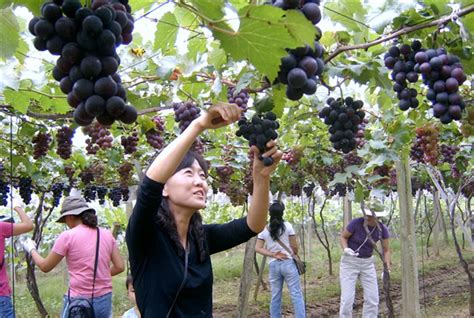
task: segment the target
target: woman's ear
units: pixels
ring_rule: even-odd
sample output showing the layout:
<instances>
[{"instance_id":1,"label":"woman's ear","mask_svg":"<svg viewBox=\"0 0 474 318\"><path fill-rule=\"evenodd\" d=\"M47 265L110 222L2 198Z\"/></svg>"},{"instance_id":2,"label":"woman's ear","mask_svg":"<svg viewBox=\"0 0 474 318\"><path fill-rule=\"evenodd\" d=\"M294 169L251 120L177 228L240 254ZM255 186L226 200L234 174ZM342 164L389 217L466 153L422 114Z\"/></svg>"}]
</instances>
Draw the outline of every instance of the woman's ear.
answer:
<instances>
[{"instance_id":1,"label":"woman's ear","mask_svg":"<svg viewBox=\"0 0 474 318\"><path fill-rule=\"evenodd\" d=\"M165 183L162 193L162 197L168 197L167 185Z\"/></svg>"}]
</instances>

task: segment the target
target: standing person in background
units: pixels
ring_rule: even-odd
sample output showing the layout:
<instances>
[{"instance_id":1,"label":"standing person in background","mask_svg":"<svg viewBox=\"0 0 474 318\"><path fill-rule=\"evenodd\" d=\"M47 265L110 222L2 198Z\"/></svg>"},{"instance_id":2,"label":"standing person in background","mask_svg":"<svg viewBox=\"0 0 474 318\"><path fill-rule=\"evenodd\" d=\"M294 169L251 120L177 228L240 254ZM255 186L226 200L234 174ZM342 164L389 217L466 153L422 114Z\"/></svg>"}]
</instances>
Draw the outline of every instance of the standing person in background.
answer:
<instances>
[{"instance_id":1,"label":"standing person in background","mask_svg":"<svg viewBox=\"0 0 474 318\"><path fill-rule=\"evenodd\" d=\"M389 233L387 227L378 221L377 217L382 217L387 215L381 202L377 200L373 199L363 211L365 213L364 217L356 218L349 223L342 233L340 239L341 245L344 251L340 262L340 275L341 297L339 316L345 318L352 317L352 313L355 294L355 288L358 277L360 279L364 294L363 315L364 318L376 318L378 315L379 295L377 277L373 253L374 247L373 242L382 241L384 260L389 271L391 264L391 258L389 246Z\"/></svg>"},{"instance_id":2,"label":"standing person in background","mask_svg":"<svg viewBox=\"0 0 474 318\"><path fill-rule=\"evenodd\" d=\"M12 204L14 210L18 215L20 219L19 223L4 222L0 220L0 251L1 249L0 262L0 317L10 318L15 317L11 299L11 295L12 291L10 287L9 280L7 274L7 265L5 261L5 239L14 236L26 233L33 230L34 226L32 220L27 215L23 209L20 201L14 198Z\"/></svg>"},{"instance_id":3,"label":"standing person in background","mask_svg":"<svg viewBox=\"0 0 474 318\"><path fill-rule=\"evenodd\" d=\"M95 210L89 207L85 200L78 196L70 196L64 199L61 210L61 216L57 222L66 223L69 229L60 234L51 251L45 259L37 252L35 244L30 238L23 242L23 246L26 252L30 254L34 262L43 272L47 273L57 266L62 259L66 257L69 279L69 291L64 297L64 305L61 317L66 317L70 300L77 298L86 298L92 303L95 317L107 318L112 316L112 281L111 277L122 272L125 266L115 240L110 231L99 227ZM95 282L94 281L94 272L96 253L96 245L99 238L98 259Z\"/></svg>"},{"instance_id":4,"label":"standing person in background","mask_svg":"<svg viewBox=\"0 0 474 318\"><path fill-rule=\"evenodd\" d=\"M282 316L281 311L282 300L283 282L287 284L294 309L294 316L297 318L305 318L305 306L304 299L301 288L300 279L297 268L292 258L292 254L298 255L298 245L293 227L289 222L285 222L283 218L284 206L282 202L276 201L270 207L270 220L268 226L258 236L255 249L257 253L264 255L269 257L269 279L271 288L270 318L278 318ZM291 248L291 253L287 252Z\"/></svg>"},{"instance_id":5,"label":"standing person in background","mask_svg":"<svg viewBox=\"0 0 474 318\"><path fill-rule=\"evenodd\" d=\"M194 121L156 157L148 169L137 193L137 201L128 224L126 238L137 302L142 317L150 318L163 317L212 317L212 295L213 275L210 255L236 246L249 240L265 227L268 209L270 178L283 154L276 147L276 141L271 141L266 144L268 150L261 156L273 158L273 165L265 167L261 160L254 159L252 172L253 182L253 197L247 216L224 224L203 225L199 210L205 208L208 190L207 177L207 165L201 156L189 150L198 136L207 129L214 129L226 126L240 119L242 110L235 104L218 103L210 108ZM252 149L255 158L260 154L254 145Z\"/></svg>"}]
</instances>

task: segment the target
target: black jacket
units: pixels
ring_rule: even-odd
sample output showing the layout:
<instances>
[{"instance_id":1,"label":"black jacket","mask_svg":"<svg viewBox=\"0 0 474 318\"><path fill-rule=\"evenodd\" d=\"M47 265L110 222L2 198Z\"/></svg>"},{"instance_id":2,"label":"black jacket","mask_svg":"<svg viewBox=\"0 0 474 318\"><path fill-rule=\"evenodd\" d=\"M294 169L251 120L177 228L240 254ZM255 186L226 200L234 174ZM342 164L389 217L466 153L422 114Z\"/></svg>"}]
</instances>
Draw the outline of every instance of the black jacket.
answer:
<instances>
[{"instance_id":1,"label":"black jacket","mask_svg":"<svg viewBox=\"0 0 474 318\"><path fill-rule=\"evenodd\" d=\"M165 317L170 308L184 277L184 256L180 257L177 252L175 246L167 234L161 231L155 221L155 216L161 203L163 187L164 185L145 177L137 193L137 201L127 227L126 238L128 249L131 269L138 307L143 317ZM188 238L190 249L188 260L188 272L186 281L170 316L175 317L212 317L212 290L213 276L210 255L202 262L200 261L195 237L191 234ZM206 241L210 254L216 253L236 246L256 235L248 226L245 217L225 224L218 224L204 225Z\"/></svg>"}]
</instances>

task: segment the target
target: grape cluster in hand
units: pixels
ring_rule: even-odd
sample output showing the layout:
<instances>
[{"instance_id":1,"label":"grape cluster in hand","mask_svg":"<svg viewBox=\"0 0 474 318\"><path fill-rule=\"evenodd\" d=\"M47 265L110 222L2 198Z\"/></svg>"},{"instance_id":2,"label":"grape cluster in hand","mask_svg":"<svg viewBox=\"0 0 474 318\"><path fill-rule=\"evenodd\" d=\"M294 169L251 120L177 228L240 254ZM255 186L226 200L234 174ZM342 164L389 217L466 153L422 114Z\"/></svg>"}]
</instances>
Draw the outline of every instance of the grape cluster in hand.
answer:
<instances>
[{"instance_id":1,"label":"grape cluster in hand","mask_svg":"<svg viewBox=\"0 0 474 318\"><path fill-rule=\"evenodd\" d=\"M365 112L362 112L363 102L359 100L354 101L352 97L347 97L343 100L342 98L335 99L331 97L326 102L329 106L322 109L319 114L319 117L323 119L325 124L329 126L330 140L333 144L333 146L336 150L340 150L344 153L347 153L356 148L356 143L355 134L359 129L359 125L365 116Z\"/></svg>"},{"instance_id":2,"label":"grape cluster in hand","mask_svg":"<svg viewBox=\"0 0 474 318\"><path fill-rule=\"evenodd\" d=\"M200 108L198 108L196 104L192 101L185 101L187 102L173 103L173 107L175 114L175 121L179 123L179 127L182 132L188 127L193 120L199 117L200 112Z\"/></svg>"},{"instance_id":3,"label":"grape cluster in hand","mask_svg":"<svg viewBox=\"0 0 474 318\"><path fill-rule=\"evenodd\" d=\"M235 87L230 87L227 94L228 102L237 104L243 111L242 113L244 113L247 109L247 104L249 100L249 96L248 91L244 89L238 92L236 91Z\"/></svg>"},{"instance_id":4,"label":"grape cluster in hand","mask_svg":"<svg viewBox=\"0 0 474 318\"><path fill-rule=\"evenodd\" d=\"M306 46L288 50L288 55L282 58L279 73L276 81L287 85L286 94L287 98L291 100L299 100L304 94L311 95L315 93L317 88L317 77L321 75L324 69L324 63L323 58L324 50L318 41L320 36L319 35L314 44L314 49L307 45ZM320 0L272 0L273 6L278 7L284 10L290 10L294 9L299 10L305 15L305 17L315 25L321 21L321 11L319 7ZM319 34L322 32L315 26Z\"/></svg>"},{"instance_id":5,"label":"grape cluster in hand","mask_svg":"<svg viewBox=\"0 0 474 318\"><path fill-rule=\"evenodd\" d=\"M279 128L279 124L276 119L276 115L272 112L268 112L264 115L255 114L249 122L246 117L242 117L238 122L239 129L236 133L237 136L242 136L249 141L249 145L251 146L255 145L258 149L260 153L259 158L265 166L269 166L273 164L273 157L263 157L262 154L267 151L266 145L269 141L277 138L278 134L275 130Z\"/></svg>"},{"instance_id":6,"label":"grape cluster in hand","mask_svg":"<svg viewBox=\"0 0 474 318\"><path fill-rule=\"evenodd\" d=\"M128 0L93 0L91 7L83 7L79 0L56 0L44 4L41 9L42 17L35 17L28 23L29 30L35 37L33 42L36 49L43 51L48 50L52 55L60 55L53 70L53 76L60 84L61 91L68 95L67 101L71 107L75 108L74 119L77 124L84 126L89 125L95 117L103 125L111 125L117 118L125 123L133 123L137 117L137 111L131 106L126 104L126 94L117 71L120 64L120 59L116 52L116 47L122 44L129 44L132 40L132 32L134 28L134 22Z\"/></svg>"}]
</instances>

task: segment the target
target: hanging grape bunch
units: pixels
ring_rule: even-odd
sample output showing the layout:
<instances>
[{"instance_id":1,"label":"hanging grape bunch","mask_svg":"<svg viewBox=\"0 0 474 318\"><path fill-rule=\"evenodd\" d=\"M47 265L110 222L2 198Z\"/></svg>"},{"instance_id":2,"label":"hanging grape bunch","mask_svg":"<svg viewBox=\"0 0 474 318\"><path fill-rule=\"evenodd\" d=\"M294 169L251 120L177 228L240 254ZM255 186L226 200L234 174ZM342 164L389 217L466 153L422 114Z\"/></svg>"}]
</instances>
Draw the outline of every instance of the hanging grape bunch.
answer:
<instances>
[{"instance_id":1,"label":"hanging grape bunch","mask_svg":"<svg viewBox=\"0 0 474 318\"><path fill-rule=\"evenodd\" d=\"M93 124L83 128L84 132L89 138L86 139L86 145L87 143L86 149L88 154L96 154L99 149L103 149L103 150L111 148L113 139L110 132L107 128L102 126L101 124L97 122Z\"/></svg>"},{"instance_id":2,"label":"hanging grape bunch","mask_svg":"<svg viewBox=\"0 0 474 318\"><path fill-rule=\"evenodd\" d=\"M416 138L412 146L410 155L412 159L418 162L423 163L429 163L433 165L437 165L439 153L438 149L439 133L439 128L435 126L427 126L425 127L420 127L416 129Z\"/></svg>"},{"instance_id":3,"label":"hanging grape bunch","mask_svg":"<svg viewBox=\"0 0 474 318\"><path fill-rule=\"evenodd\" d=\"M126 154L132 154L136 152L139 138L138 137L138 133L134 130L131 135L127 136L122 136L121 139L121 144L124 148L125 155Z\"/></svg>"},{"instance_id":4,"label":"hanging grape bunch","mask_svg":"<svg viewBox=\"0 0 474 318\"><path fill-rule=\"evenodd\" d=\"M358 130L359 125L365 116L365 112L361 109L363 106L363 102L359 100L354 101L352 97L346 97L345 99L339 98L335 99L330 96L326 102L329 106L323 108L319 113L319 117L323 119L325 124L329 126L330 140L333 144L333 147L337 150L342 150L343 153L347 153L356 148L355 134Z\"/></svg>"},{"instance_id":5,"label":"hanging grape bunch","mask_svg":"<svg viewBox=\"0 0 474 318\"><path fill-rule=\"evenodd\" d=\"M145 133L147 142L155 149L162 149L165 143L163 136L164 128L164 123L162 118L158 116L156 116L152 118L155 125L155 127L151 129L150 129Z\"/></svg>"},{"instance_id":6,"label":"hanging grape bunch","mask_svg":"<svg viewBox=\"0 0 474 318\"><path fill-rule=\"evenodd\" d=\"M71 158L70 157L72 153L72 139L74 135L75 131L69 127L68 126L64 126L59 128L56 134L57 148L56 152L61 158L67 160L65 159Z\"/></svg>"},{"instance_id":7,"label":"hanging grape bunch","mask_svg":"<svg viewBox=\"0 0 474 318\"><path fill-rule=\"evenodd\" d=\"M38 159L46 155L48 151L49 145L52 139L51 138L50 134L46 132L39 132L32 138L32 142L34 145L34 150L33 157L34 159Z\"/></svg>"},{"instance_id":8,"label":"hanging grape bunch","mask_svg":"<svg viewBox=\"0 0 474 318\"><path fill-rule=\"evenodd\" d=\"M282 58L280 68L276 82L287 85L286 94L287 98L291 100L299 100L304 94L311 95L315 93L317 88L317 76L321 75L324 69L324 62L322 58L324 53L324 48L318 43L319 35L314 44L314 49L308 45L294 49L288 50L288 55ZM321 11L319 7L320 0L306 0L302 1L296 0L272 0L273 6L286 10L294 9L299 10L305 15L305 17L315 25L321 21ZM316 26L317 33L322 34Z\"/></svg>"},{"instance_id":9,"label":"hanging grape bunch","mask_svg":"<svg viewBox=\"0 0 474 318\"><path fill-rule=\"evenodd\" d=\"M454 120L460 120L462 116L462 110L466 107L463 99L458 92L458 88L467 79L459 59L457 56L446 53L445 49L441 48L437 49L429 49L424 52L420 52L415 55L415 59L417 63L415 67L422 75L424 84L428 86L428 90L425 97L432 102L433 116L440 119L441 123L447 124Z\"/></svg>"},{"instance_id":10,"label":"hanging grape bunch","mask_svg":"<svg viewBox=\"0 0 474 318\"><path fill-rule=\"evenodd\" d=\"M44 4L41 9L42 17L34 17L29 23L29 30L35 37L33 42L36 49L43 51L48 50L52 55L60 55L53 70L53 78L59 82L61 91L68 95L67 100L70 106L75 108L73 116L76 123L82 126L88 125L95 119L105 125L110 125L117 119L127 124L135 122L137 115L135 108L126 104L126 93L121 84L120 76L116 73L120 64L120 59L116 52L116 47L122 44L129 44L132 40L132 33L134 26L134 22L128 0L95 0L90 7L83 7L79 0L56 0Z\"/></svg>"},{"instance_id":11,"label":"hanging grape bunch","mask_svg":"<svg viewBox=\"0 0 474 318\"><path fill-rule=\"evenodd\" d=\"M32 179L29 177L20 177L18 187L19 185L19 192L20 196L25 204L27 205L30 203L31 199L31 195L33 191L32 188Z\"/></svg>"},{"instance_id":12,"label":"hanging grape bunch","mask_svg":"<svg viewBox=\"0 0 474 318\"><path fill-rule=\"evenodd\" d=\"M4 178L4 167L3 163L0 162L0 205L5 206L6 206L8 202L7 198L10 191L10 190L9 186L7 182Z\"/></svg>"},{"instance_id":13,"label":"hanging grape bunch","mask_svg":"<svg viewBox=\"0 0 474 318\"><path fill-rule=\"evenodd\" d=\"M228 90L227 98L229 103L234 103L238 105L242 110L242 115L247 109L247 104L249 99L249 95L247 91L248 90L243 89L238 92L236 91L235 87L230 87Z\"/></svg>"},{"instance_id":14,"label":"hanging grape bunch","mask_svg":"<svg viewBox=\"0 0 474 318\"><path fill-rule=\"evenodd\" d=\"M199 117L200 112L200 108L198 108L196 104L192 101L187 101L185 102L173 103L173 107L175 114L175 121L179 123L179 127L182 133L186 129L193 120Z\"/></svg>"},{"instance_id":15,"label":"hanging grape bunch","mask_svg":"<svg viewBox=\"0 0 474 318\"><path fill-rule=\"evenodd\" d=\"M249 141L249 145L251 146L255 145L258 149L260 153L259 160L263 160L264 166L269 166L273 164L273 158L269 157L263 157L262 154L267 151L266 145L269 141L277 138L278 134L275 130L279 128L279 124L276 119L276 115L272 112L268 112L263 115L255 114L249 122L246 117L242 117L238 122L239 129L236 133L237 136L242 136Z\"/></svg>"},{"instance_id":16,"label":"hanging grape bunch","mask_svg":"<svg viewBox=\"0 0 474 318\"><path fill-rule=\"evenodd\" d=\"M423 83L428 86L426 98L431 102L434 116L439 119L443 124L447 124L454 120L460 120L462 116L462 111L465 107L465 103L458 91L459 86L467 79L462 66L458 57L454 55L448 54L444 48L432 49L424 49L419 41L415 40L411 45L404 44L400 46L392 46L384 57L384 61L387 68L392 69L391 78L395 83L393 87L394 91L397 92L397 97L400 101L399 106L400 110L406 110L418 107L418 100L416 99L417 91L413 88L408 88L407 82L414 83L418 81L418 74L422 75Z\"/></svg>"},{"instance_id":17,"label":"hanging grape bunch","mask_svg":"<svg viewBox=\"0 0 474 318\"><path fill-rule=\"evenodd\" d=\"M53 195L53 201L52 205L53 207L57 207L59 204L63 193L64 185L63 183L54 183L51 188L51 191Z\"/></svg>"},{"instance_id":18,"label":"hanging grape bunch","mask_svg":"<svg viewBox=\"0 0 474 318\"><path fill-rule=\"evenodd\" d=\"M384 56L384 61L385 65L388 69L393 70L391 74L391 79L395 82L392 89L397 93L397 97L399 101L399 108L404 111L410 108L418 108L419 102L416 97L418 93L416 89L408 87L408 83L417 83L419 76L415 69L415 57L416 53L423 49L420 41L416 40L411 43L411 46L407 44L400 45L402 46L393 45Z\"/></svg>"},{"instance_id":19,"label":"hanging grape bunch","mask_svg":"<svg viewBox=\"0 0 474 318\"><path fill-rule=\"evenodd\" d=\"M356 147L362 147L365 143L365 138L364 140L365 134L365 130L366 126L368 123L368 119L366 118L365 117L357 127L359 128L355 134L356 143Z\"/></svg>"}]
</instances>

